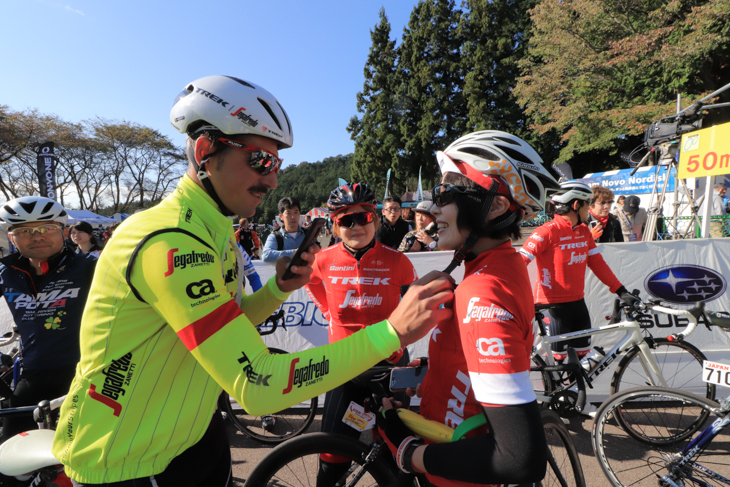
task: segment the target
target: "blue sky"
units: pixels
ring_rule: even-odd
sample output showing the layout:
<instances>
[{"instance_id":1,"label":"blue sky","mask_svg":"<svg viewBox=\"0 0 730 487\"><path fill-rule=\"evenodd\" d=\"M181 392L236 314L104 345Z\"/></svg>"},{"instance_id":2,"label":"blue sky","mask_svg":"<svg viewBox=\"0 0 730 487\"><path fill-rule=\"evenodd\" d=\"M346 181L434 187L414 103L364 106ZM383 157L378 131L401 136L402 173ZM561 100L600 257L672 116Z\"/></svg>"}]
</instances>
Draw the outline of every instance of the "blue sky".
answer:
<instances>
[{"instance_id":1,"label":"blue sky","mask_svg":"<svg viewBox=\"0 0 730 487\"><path fill-rule=\"evenodd\" d=\"M188 82L212 74L232 75L257 83L273 93L288 112L294 128L294 147L281 152L285 164L319 161L323 158L353 152L354 145L345 129L351 117L356 114L356 93L362 89L364 65L371 45L370 31L379 22L378 13L383 6L392 25L391 38L399 40L417 0L317 0L308 2L291 0L254 2L249 0L208 2L147 0L103 1L4 0L3 4L3 30L0 48L0 102L14 110L34 108L72 122L98 117L135 122L158 130L181 147L185 139L169 124L169 113L173 100Z\"/></svg>"}]
</instances>

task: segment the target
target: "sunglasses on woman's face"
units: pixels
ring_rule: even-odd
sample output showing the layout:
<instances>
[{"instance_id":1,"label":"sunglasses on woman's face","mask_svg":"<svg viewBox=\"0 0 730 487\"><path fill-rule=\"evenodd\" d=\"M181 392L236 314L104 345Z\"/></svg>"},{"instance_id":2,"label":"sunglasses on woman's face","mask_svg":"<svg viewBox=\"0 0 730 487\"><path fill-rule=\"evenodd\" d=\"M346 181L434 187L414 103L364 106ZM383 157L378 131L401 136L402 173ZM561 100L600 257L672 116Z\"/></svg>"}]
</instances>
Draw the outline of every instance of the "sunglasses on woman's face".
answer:
<instances>
[{"instance_id":1,"label":"sunglasses on woman's face","mask_svg":"<svg viewBox=\"0 0 730 487\"><path fill-rule=\"evenodd\" d=\"M363 226L374 221L374 214L370 212L356 212L352 213L346 214L336 218L336 222L338 226L346 228L354 228L354 225L357 224Z\"/></svg>"},{"instance_id":2,"label":"sunglasses on woman's face","mask_svg":"<svg viewBox=\"0 0 730 487\"><path fill-rule=\"evenodd\" d=\"M468 188L464 186L459 186L447 184L442 184L435 186L432 193L433 199L433 203L438 207L443 207L453 202L456 194L477 194L481 193L480 191L472 188Z\"/></svg>"},{"instance_id":3,"label":"sunglasses on woman's face","mask_svg":"<svg viewBox=\"0 0 730 487\"><path fill-rule=\"evenodd\" d=\"M249 166L264 176L272 172L277 172L284 161L277 156L265 150L255 146L230 139L220 137L216 140L228 146L251 152L248 160Z\"/></svg>"}]
</instances>

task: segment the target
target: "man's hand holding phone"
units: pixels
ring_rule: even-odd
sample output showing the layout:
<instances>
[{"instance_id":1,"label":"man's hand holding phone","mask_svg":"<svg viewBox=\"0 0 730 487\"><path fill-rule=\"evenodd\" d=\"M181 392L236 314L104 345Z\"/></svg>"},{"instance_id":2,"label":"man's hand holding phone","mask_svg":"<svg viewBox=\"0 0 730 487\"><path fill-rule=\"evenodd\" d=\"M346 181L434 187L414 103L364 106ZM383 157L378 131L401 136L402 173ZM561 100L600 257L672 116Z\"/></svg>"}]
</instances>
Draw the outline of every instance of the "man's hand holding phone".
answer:
<instances>
[{"instance_id":1,"label":"man's hand holding phone","mask_svg":"<svg viewBox=\"0 0 730 487\"><path fill-rule=\"evenodd\" d=\"M276 281L277 285L281 291L289 293L304 286L309 282L311 274L313 270L312 266L315 260L315 255L321 248L317 245L311 245L308 250L299 254L304 263L301 265L292 266L289 270L293 276L287 280L282 279L292 259L291 257L280 257L276 262Z\"/></svg>"}]
</instances>

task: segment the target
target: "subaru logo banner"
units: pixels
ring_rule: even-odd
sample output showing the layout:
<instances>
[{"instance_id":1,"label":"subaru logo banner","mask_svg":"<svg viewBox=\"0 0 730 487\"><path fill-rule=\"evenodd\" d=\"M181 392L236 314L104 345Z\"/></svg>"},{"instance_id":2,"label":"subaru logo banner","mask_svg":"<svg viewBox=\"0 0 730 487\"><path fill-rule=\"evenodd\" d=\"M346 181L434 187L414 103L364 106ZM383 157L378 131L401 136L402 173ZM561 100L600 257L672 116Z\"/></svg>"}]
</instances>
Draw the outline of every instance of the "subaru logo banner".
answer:
<instances>
[{"instance_id":1,"label":"subaru logo banner","mask_svg":"<svg viewBox=\"0 0 730 487\"><path fill-rule=\"evenodd\" d=\"M712 269L696 265L688 265L676 264L658 270L647 276L644 282L644 287L648 294L669 303L682 304L693 304L700 301L705 302L713 301L725 293L727 283L724 277Z\"/></svg>"}]
</instances>

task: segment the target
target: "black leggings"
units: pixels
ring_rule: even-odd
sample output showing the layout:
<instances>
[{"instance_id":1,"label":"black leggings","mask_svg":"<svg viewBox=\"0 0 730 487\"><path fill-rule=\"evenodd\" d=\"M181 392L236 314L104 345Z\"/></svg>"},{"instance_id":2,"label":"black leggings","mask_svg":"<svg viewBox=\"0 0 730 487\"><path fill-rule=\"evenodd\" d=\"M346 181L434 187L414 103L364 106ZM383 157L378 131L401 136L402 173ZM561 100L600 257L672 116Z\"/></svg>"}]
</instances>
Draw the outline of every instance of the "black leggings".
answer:
<instances>
[{"instance_id":1,"label":"black leggings","mask_svg":"<svg viewBox=\"0 0 730 487\"><path fill-rule=\"evenodd\" d=\"M591 328L591 319L584 299L553 305L555 307L545 311L550 316L549 327L549 335L554 336L566 333L585 330ZM565 359L567 348L569 346L575 349L579 357L586 355L590 349L591 339L591 335L587 336L551 344L551 349L556 359Z\"/></svg>"},{"instance_id":2,"label":"black leggings","mask_svg":"<svg viewBox=\"0 0 730 487\"><path fill-rule=\"evenodd\" d=\"M162 473L153 476L114 483L92 484L73 482L74 487L82 487L94 485L101 485L109 487L227 487L231 484L232 470L230 448L226 428L220 411L216 410L207 430L200 441L175 458Z\"/></svg>"},{"instance_id":3,"label":"black leggings","mask_svg":"<svg viewBox=\"0 0 730 487\"><path fill-rule=\"evenodd\" d=\"M37 405L41 401L54 399L67 394L74 377L76 366L74 365L55 369L39 370L24 370L16 387L9 401L9 407L17 407ZM11 437L25 431L37 429L37 425L31 416L26 417L7 417L3 419L3 427L0 436L0 443L4 442Z\"/></svg>"}]
</instances>

